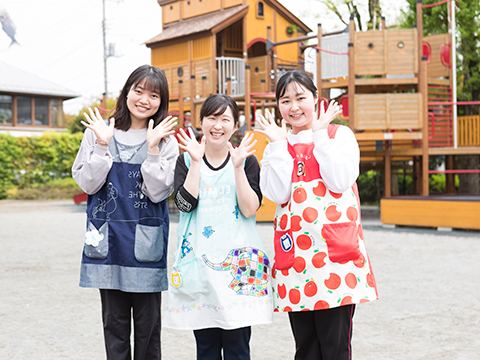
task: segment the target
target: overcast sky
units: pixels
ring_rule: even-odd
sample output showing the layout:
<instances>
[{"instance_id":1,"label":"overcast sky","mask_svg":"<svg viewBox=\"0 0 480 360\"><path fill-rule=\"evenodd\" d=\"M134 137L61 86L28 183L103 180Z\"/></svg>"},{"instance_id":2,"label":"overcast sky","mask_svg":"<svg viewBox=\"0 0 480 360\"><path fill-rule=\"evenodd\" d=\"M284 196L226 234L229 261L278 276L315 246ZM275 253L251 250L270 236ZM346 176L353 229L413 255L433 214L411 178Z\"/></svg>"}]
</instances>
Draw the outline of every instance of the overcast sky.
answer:
<instances>
[{"instance_id":1,"label":"overcast sky","mask_svg":"<svg viewBox=\"0 0 480 360\"><path fill-rule=\"evenodd\" d=\"M64 103L65 113L76 113L82 108L101 96L104 91L102 21L103 15L102 0L0 0L0 9L5 9L16 27L16 38L20 45L14 44L10 46L11 39L0 28L0 61L11 65L74 91L82 96ZM137 66L150 63L150 51L143 43L161 32L161 9L156 0L105 0L106 8L106 42L114 44L116 56L107 59L108 88L109 96L116 97L128 76ZM320 21L325 32L344 28L344 25L317 0L279 0L283 5L300 18L316 32L316 24ZM400 8L405 7L406 0L389 1L383 0L384 12L390 25L395 22ZM359 10L366 14L366 5Z\"/></svg>"}]
</instances>

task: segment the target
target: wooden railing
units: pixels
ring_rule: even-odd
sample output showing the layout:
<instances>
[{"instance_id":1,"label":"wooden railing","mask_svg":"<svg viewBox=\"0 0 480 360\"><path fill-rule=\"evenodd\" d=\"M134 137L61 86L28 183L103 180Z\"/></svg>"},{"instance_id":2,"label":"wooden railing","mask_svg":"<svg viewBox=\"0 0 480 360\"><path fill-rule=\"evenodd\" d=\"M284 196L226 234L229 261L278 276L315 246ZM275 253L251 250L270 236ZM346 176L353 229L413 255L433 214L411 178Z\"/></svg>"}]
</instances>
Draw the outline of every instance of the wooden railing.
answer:
<instances>
[{"instance_id":1,"label":"wooden railing","mask_svg":"<svg viewBox=\"0 0 480 360\"><path fill-rule=\"evenodd\" d=\"M458 116L457 119L458 129L457 127L458 137L458 146L480 146L480 115L474 115L472 116Z\"/></svg>"}]
</instances>

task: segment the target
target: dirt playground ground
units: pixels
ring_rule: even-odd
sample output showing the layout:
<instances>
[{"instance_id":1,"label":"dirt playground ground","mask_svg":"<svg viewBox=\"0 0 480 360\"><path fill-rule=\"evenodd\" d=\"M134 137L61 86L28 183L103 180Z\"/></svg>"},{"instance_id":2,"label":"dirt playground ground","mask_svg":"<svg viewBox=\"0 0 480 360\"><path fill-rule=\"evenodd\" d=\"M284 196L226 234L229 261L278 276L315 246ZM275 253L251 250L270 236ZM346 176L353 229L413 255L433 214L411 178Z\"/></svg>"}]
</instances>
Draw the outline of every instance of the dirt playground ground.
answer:
<instances>
[{"instance_id":1,"label":"dirt playground ground","mask_svg":"<svg viewBox=\"0 0 480 360\"><path fill-rule=\"evenodd\" d=\"M464 231L440 232L435 229L383 228L375 211L364 211L365 240L378 285L380 301L358 305L354 319L353 346L353 360L436 360L440 359L459 360L480 359L480 233ZM85 205L75 205L69 201L0 201L0 360L70 359L93 360L105 359L99 296L98 290L79 288L78 283L85 224ZM251 346L252 359L273 360L293 359L294 344L286 314L275 313L275 324L253 327ZM191 331L162 330L163 359L195 359L195 343ZM267 248L268 255L272 256L272 224L259 224L258 228ZM176 217L172 216L169 253L170 265L176 241Z\"/></svg>"}]
</instances>

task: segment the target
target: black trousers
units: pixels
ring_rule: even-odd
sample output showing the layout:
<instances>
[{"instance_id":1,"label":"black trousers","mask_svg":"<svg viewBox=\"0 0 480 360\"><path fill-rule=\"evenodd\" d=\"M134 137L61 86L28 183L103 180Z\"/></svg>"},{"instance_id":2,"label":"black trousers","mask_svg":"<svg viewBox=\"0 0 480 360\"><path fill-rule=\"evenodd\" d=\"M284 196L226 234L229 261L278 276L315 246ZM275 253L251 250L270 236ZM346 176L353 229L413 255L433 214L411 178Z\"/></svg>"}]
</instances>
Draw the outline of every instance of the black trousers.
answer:
<instances>
[{"instance_id":1,"label":"black trousers","mask_svg":"<svg viewBox=\"0 0 480 360\"><path fill-rule=\"evenodd\" d=\"M335 308L323 310L299 312L289 312L289 317L292 330L295 341L296 351L294 360L351 360L351 341L353 326L353 318L355 309L355 305L347 305Z\"/></svg>"},{"instance_id":2,"label":"black trousers","mask_svg":"<svg viewBox=\"0 0 480 360\"><path fill-rule=\"evenodd\" d=\"M100 289L101 300L102 304L102 313L107 360L131 360L131 352L130 341L132 310L133 308L134 340L134 360L161 360L161 344L160 340L161 324L161 292L153 293L130 293L117 290L108 290Z\"/></svg>"},{"instance_id":3,"label":"black trousers","mask_svg":"<svg viewBox=\"0 0 480 360\"><path fill-rule=\"evenodd\" d=\"M223 349L224 360L250 360L250 354L249 343L251 335L251 326L230 330L226 330L219 328L210 328L198 330L194 330L194 334L196 339L197 353L197 360L222 360L222 347Z\"/></svg>"}]
</instances>

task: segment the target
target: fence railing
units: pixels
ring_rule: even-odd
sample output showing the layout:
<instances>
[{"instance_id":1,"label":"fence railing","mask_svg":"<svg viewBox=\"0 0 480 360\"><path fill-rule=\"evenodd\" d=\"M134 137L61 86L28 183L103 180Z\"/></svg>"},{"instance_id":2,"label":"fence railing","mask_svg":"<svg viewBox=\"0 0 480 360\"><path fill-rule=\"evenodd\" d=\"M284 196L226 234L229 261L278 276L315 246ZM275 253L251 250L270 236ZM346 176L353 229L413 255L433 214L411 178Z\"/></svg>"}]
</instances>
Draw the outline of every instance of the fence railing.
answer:
<instances>
[{"instance_id":1,"label":"fence railing","mask_svg":"<svg viewBox=\"0 0 480 360\"><path fill-rule=\"evenodd\" d=\"M458 146L480 146L480 115L475 115L471 116L457 116L457 122Z\"/></svg>"},{"instance_id":2,"label":"fence railing","mask_svg":"<svg viewBox=\"0 0 480 360\"><path fill-rule=\"evenodd\" d=\"M223 94L227 94L227 86L228 88L227 78L230 78L231 84L231 96L240 96L245 95L245 67L246 63L245 59L238 58L224 57L217 57L218 83L218 89L219 93Z\"/></svg>"}]
</instances>

